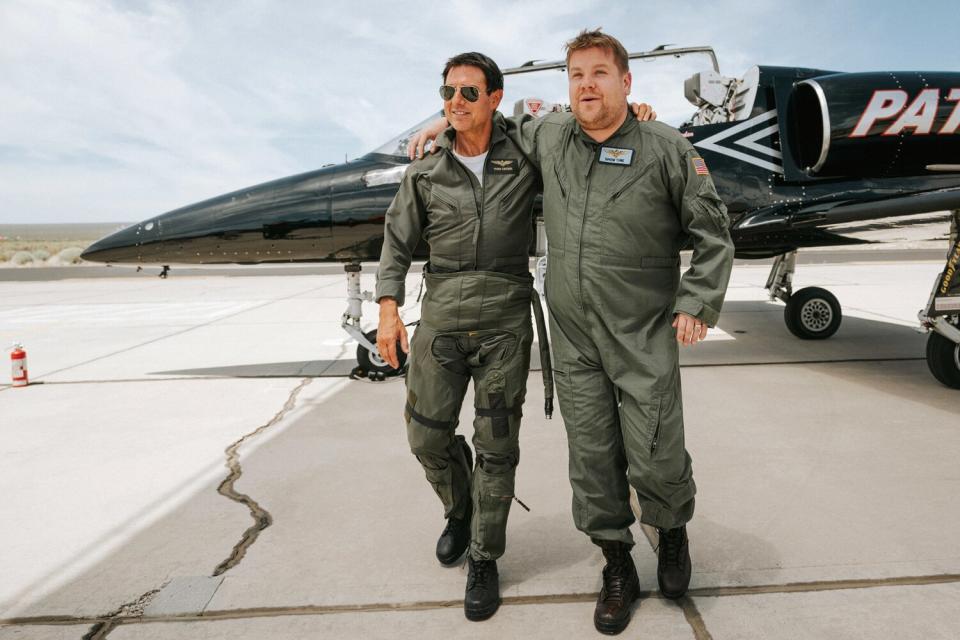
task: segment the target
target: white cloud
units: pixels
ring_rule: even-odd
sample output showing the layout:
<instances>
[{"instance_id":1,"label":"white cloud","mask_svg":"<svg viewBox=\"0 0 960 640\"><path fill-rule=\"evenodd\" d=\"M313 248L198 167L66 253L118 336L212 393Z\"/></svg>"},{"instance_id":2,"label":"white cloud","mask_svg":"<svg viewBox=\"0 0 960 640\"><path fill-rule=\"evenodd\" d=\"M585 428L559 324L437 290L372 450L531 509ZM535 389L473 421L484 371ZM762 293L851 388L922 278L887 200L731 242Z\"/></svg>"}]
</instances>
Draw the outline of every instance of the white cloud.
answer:
<instances>
[{"instance_id":1,"label":"white cloud","mask_svg":"<svg viewBox=\"0 0 960 640\"><path fill-rule=\"evenodd\" d=\"M456 1L448 3L319 3L302 0L280 3L263 0L194 3L146 1L134 4L105 0L7 0L0 11L0 222L135 220L237 188L311 169L365 153L440 106L435 93L446 57L467 50L482 50L507 68L530 59L561 59L561 43L584 27L602 26L636 51L662 44L713 44L724 73L737 74L757 63L848 69L903 67L907 50L927 68L945 68L932 51L948 51L958 63L946 26L925 33L923 47L892 46L879 36L899 26L893 18L877 16L872 4L833 6L822 0L790 4L769 0L716 3L672 2ZM649 94L655 85L638 86L633 98L651 101L663 114L684 109L680 80L669 94Z\"/></svg>"}]
</instances>

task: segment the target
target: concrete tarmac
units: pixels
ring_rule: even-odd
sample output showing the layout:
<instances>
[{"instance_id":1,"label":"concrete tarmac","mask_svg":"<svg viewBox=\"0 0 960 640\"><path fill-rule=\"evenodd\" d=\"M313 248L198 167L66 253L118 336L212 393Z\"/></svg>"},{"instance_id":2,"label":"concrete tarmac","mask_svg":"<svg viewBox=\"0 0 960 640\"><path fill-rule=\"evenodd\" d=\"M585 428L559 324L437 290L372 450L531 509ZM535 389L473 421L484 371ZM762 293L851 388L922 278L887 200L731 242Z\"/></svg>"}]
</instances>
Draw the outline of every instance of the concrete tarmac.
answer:
<instances>
[{"instance_id":1,"label":"concrete tarmac","mask_svg":"<svg viewBox=\"0 0 960 640\"><path fill-rule=\"evenodd\" d=\"M491 621L468 623L461 610L466 568L438 566L432 549L443 524L441 508L405 442L402 380L349 380L357 346L338 328L346 291L343 274L268 270L258 275L177 275L0 281L0 343L24 342L34 383L23 389L0 386L0 484L4 490L0 552L0 638L516 638L596 637L591 616L600 582L601 554L572 524L563 420L544 420L541 372L531 372L516 493L532 511L513 508L506 553L499 563L504 604ZM960 632L960 511L955 507L960 481L960 397L928 374L916 318L943 263L930 260L859 260L854 253L839 262L801 266L794 287L823 286L839 297L846 315L838 334L824 342L799 341L786 331L782 303L766 301L766 266L737 265L719 326L703 345L682 350L687 441L699 490L696 515L689 527L694 568L690 593L678 603L658 597L654 532L635 525L635 558L645 595L624 638L955 638ZM472 417L465 407L460 430L469 436ZM374 327L377 308L366 305L367 326ZM364 289L373 289L373 269L364 269ZM418 317L412 296L405 317Z\"/></svg>"}]
</instances>

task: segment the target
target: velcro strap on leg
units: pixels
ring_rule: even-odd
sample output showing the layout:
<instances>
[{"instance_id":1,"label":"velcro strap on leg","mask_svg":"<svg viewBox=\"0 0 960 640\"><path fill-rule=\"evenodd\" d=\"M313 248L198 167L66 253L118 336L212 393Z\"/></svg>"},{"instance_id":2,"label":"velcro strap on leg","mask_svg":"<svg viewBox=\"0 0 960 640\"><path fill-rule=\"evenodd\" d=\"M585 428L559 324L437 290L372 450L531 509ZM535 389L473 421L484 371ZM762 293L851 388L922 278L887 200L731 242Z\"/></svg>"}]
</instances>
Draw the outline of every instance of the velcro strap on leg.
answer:
<instances>
[{"instance_id":1,"label":"velcro strap on leg","mask_svg":"<svg viewBox=\"0 0 960 640\"><path fill-rule=\"evenodd\" d=\"M491 417L493 427L492 434L494 438L504 438L509 436L510 429L509 424L509 418L512 416L520 417L519 407L507 407L505 396L501 391L497 393L488 393L488 400L491 408L477 408L476 412L479 417Z\"/></svg>"},{"instance_id":2,"label":"velcro strap on leg","mask_svg":"<svg viewBox=\"0 0 960 640\"><path fill-rule=\"evenodd\" d=\"M453 421L449 420L445 422L441 420L434 420L418 413L408 401L407 402L406 411L409 416L424 426L433 429L443 429L444 431L453 427Z\"/></svg>"}]
</instances>

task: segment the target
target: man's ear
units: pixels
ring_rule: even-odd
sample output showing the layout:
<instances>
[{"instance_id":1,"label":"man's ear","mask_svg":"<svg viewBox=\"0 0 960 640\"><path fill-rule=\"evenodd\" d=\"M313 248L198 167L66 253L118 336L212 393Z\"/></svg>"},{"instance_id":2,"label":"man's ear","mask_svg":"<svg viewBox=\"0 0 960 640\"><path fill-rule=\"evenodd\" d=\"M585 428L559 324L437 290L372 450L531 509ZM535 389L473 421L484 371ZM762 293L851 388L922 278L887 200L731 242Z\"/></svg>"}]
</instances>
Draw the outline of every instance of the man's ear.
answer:
<instances>
[{"instance_id":1,"label":"man's ear","mask_svg":"<svg viewBox=\"0 0 960 640\"><path fill-rule=\"evenodd\" d=\"M503 96L503 89L499 89L494 91L490 93L490 98L492 110L496 110L502 100Z\"/></svg>"},{"instance_id":2,"label":"man's ear","mask_svg":"<svg viewBox=\"0 0 960 640\"><path fill-rule=\"evenodd\" d=\"M628 71L624 76L624 85L625 95L628 96L631 94L632 86L632 73Z\"/></svg>"}]
</instances>

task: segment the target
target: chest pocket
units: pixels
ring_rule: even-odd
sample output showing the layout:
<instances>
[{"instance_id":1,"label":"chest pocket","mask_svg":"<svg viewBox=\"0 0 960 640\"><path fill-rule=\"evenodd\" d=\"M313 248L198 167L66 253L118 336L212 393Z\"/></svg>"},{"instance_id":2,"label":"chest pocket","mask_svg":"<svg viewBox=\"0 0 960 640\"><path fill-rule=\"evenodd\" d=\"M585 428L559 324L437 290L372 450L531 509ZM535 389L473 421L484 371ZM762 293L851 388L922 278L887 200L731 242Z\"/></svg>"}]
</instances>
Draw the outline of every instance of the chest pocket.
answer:
<instances>
[{"instance_id":1,"label":"chest pocket","mask_svg":"<svg viewBox=\"0 0 960 640\"><path fill-rule=\"evenodd\" d=\"M656 188L662 187L662 183L659 178L651 174L652 168L654 163L651 161L645 165L632 171L628 171L624 176L614 182L610 189L610 201L608 204L612 205L621 200L629 199L633 190L639 189L643 189L652 182Z\"/></svg>"},{"instance_id":2,"label":"chest pocket","mask_svg":"<svg viewBox=\"0 0 960 640\"><path fill-rule=\"evenodd\" d=\"M680 227L667 189L657 169L658 163L652 161L641 167L636 168L612 183L608 191L609 197L604 208L602 218L602 243L604 256L617 264L636 266L648 266L646 258L661 256L670 256Z\"/></svg>"},{"instance_id":3,"label":"chest pocket","mask_svg":"<svg viewBox=\"0 0 960 640\"><path fill-rule=\"evenodd\" d=\"M543 212L548 242L551 252L557 255L562 255L565 247L564 242L565 231L567 223L567 211L571 190L571 186L564 166L554 160L543 165Z\"/></svg>"},{"instance_id":4,"label":"chest pocket","mask_svg":"<svg viewBox=\"0 0 960 640\"><path fill-rule=\"evenodd\" d=\"M498 217L501 224L509 228L516 224L520 218L529 221L532 203L536 195L536 181L534 172L525 166L518 175L510 177L508 182L503 186L498 201Z\"/></svg>"},{"instance_id":5,"label":"chest pocket","mask_svg":"<svg viewBox=\"0 0 960 640\"><path fill-rule=\"evenodd\" d=\"M462 224L462 210L457 198L452 194L435 184L431 185L427 216L428 224L423 235L433 250L439 250L442 255L455 255L460 248L456 246Z\"/></svg>"}]
</instances>

